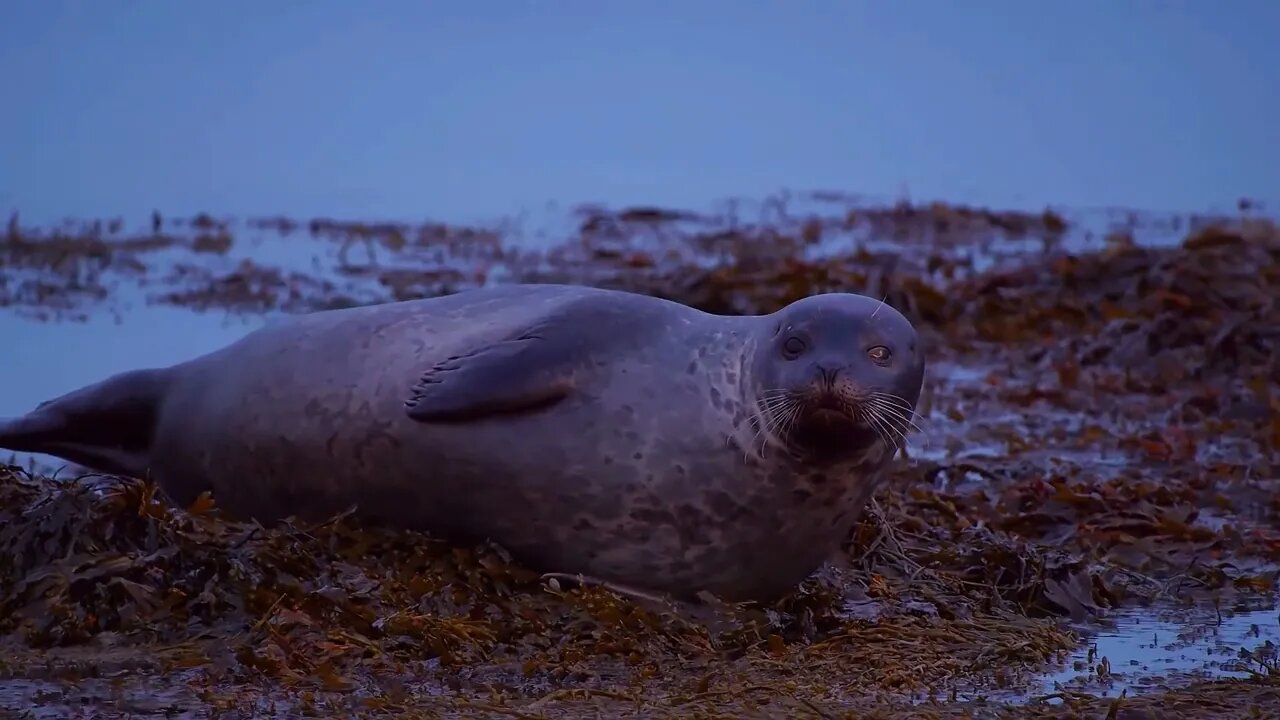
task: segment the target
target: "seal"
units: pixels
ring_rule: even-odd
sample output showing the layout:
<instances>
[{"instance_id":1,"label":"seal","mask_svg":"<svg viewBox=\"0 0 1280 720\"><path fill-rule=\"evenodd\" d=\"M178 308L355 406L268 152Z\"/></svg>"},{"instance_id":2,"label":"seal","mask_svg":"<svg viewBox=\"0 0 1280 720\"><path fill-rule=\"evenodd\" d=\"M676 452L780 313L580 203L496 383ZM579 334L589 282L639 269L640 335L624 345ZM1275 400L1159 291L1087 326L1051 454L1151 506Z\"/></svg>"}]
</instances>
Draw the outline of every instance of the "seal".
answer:
<instances>
[{"instance_id":1,"label":"seal","mask_svg":"<svg viewBox=\"0 0 1280 720\"><path fill-rule=\"evenodd\" d=\"M867 296L839 292L806 297L767 315L717 315L648 295L589 287L527 284L489 287L438 297L289 316L208 354L173 366L124 372L42 404L25 416L0 422L0 448L57 455L101 472L153 479L173 503L187 505L207 490L226 516L268 522L287 517L320 520L352 508L364 522L423 531L454 543L493 541L530 567L686 598L705 591L729 601L766 600L784 594L818 568L844 541L903 441L921 390L925 361L915 328L894 308Z\"/></svg>"}]
</instances>

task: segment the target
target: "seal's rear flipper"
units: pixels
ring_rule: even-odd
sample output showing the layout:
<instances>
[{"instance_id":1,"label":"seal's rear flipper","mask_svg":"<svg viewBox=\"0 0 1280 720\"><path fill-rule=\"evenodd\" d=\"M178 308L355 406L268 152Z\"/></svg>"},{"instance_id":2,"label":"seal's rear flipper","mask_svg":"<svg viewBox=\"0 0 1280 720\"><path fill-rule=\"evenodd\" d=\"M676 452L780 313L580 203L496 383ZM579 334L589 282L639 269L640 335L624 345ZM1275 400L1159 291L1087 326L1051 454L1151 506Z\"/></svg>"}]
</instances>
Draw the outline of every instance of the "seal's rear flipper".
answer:
<instances>
[{"instance_id":1,"label":"seal's rear flipper","mask_svg":"<svg viewBox=\"0 0 1280 720\"><path fill-rule=\"evenodd\" d=\"M48 454L66 459L101 472L139 477L146 474L158 406L162 400L167 376L164 370L147 369L125 372L43 403L26 416L10 419L0 419L0 447L15 451Z\"/></svg>"}]
</instances>

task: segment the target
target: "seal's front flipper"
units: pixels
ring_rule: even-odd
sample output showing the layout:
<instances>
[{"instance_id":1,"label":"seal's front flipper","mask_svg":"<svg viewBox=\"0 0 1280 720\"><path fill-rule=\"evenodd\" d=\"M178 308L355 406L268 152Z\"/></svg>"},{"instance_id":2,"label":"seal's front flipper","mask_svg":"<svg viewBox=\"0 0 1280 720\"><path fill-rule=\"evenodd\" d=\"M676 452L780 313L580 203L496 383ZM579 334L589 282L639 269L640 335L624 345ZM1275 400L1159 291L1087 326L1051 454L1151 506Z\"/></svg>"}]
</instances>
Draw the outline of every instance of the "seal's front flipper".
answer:
<instances>
[{"instance_id":1,"label":"seal's front flipper","mask_svg":"<svg viewBox=\"0 0 1280 720\"><path fill-rule=\"evenodd\" d=\"M575 374L587 355L585 333L574 332L574 325L561 319L547 321L517 336L482 347L472 352L446 359L428 370L414 386L411 397L406 403L408 416L420 422L458 422L542 409L563 400L573 390Z\"/></svg>"},{"instance_id":2,"label":"seal's front flipper","mask_svg":"<svg viewBox=\"0 0 1280 720\"><path fill-rule=\"evenodd\" d=\"M66 459L104 473L141 477L146 474L158 408L163 397L167 376L164 370L148 370L125 372L43 403L26 416L0 421L0 447L15 451L48 454Z\"/></svg>"}]
</instances>

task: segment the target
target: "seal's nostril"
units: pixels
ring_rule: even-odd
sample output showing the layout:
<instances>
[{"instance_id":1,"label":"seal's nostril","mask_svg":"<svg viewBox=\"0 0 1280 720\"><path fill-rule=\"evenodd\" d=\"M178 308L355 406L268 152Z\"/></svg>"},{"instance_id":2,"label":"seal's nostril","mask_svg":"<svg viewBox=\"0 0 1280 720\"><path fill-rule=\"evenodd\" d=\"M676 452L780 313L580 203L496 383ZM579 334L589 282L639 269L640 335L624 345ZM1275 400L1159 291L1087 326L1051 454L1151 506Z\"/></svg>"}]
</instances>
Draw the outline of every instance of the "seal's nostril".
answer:
<instances>
[{"instance_id":1,"label":"seal's nostril","mask_svg":"<svg viewBox=\"0 0 1280 720\"><path fill-rule=\"evenodd\" d=\"M834 385L841 369L837 366L825 366L819 363L816 368L819 378L826 388Z\"/></svg>"}]
</instances>

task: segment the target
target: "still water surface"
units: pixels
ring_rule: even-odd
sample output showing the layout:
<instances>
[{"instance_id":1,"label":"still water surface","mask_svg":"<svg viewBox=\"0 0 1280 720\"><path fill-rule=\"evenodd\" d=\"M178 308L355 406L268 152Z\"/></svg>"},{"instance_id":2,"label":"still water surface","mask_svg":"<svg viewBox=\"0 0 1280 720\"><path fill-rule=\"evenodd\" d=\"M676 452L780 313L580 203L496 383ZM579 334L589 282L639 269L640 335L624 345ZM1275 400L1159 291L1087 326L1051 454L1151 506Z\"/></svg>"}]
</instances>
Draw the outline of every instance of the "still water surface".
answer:
<instances>
[{"instance_id":1,"label":"still water surface","mask_svg":"<svg viewBox=\"0 0 1280 720\"><path fill-rule=\"evenodd\" d=\"M1220 615L1212 608L1176 609L1170 608L1135 608L1120 610L1112 619L1113 626L1098 630L1070 659L1063 668L1044 676L1043 689L1047 694L1058 687L1115 696L1126 690L1130 695L1165 684L1177 686L1179 682L1201 677L1246 678L1280 670L1280 608L1272 606L1232 612L1226 610Z\"/></svg>"}]
</instances>

